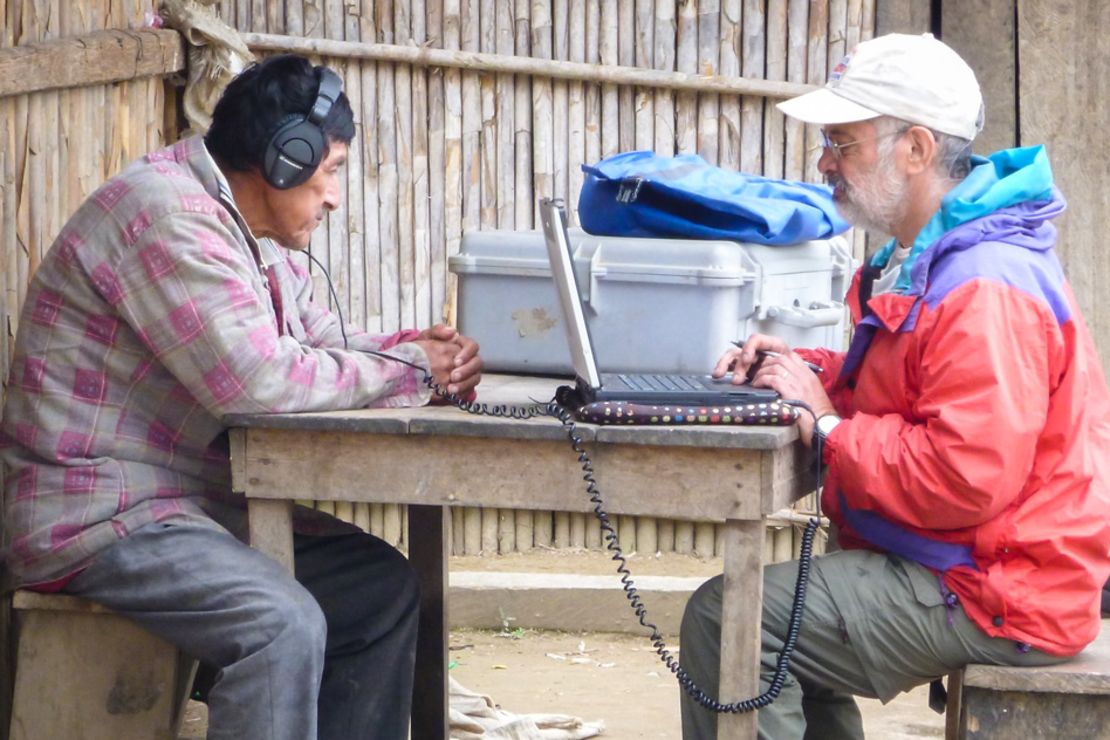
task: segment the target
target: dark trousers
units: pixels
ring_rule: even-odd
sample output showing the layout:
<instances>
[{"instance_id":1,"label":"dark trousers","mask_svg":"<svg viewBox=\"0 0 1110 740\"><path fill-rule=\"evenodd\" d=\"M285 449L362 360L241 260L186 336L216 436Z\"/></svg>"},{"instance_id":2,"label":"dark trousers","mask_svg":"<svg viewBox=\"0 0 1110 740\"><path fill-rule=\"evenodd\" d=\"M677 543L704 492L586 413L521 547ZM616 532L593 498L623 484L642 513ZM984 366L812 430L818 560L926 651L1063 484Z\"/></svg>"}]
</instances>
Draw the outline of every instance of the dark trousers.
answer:
<instances>
[{"instance_id":1,"label":"dark trousers","mask_svg":"<svg viewBox=\"0 0 1110 740\"><path fill-rule=\"evenodd\" d=\"M65 591L100 603L142 625L207 665L214 679L208 695L210 740L265 738L269 740L345 740L407 737L414 668L419 596L415 575L402 555L380 539L366 534L295 538L295 578L279 565L226 533L200 526L162 523L145 526L99 555L92 564L68 585Z\"/></svg>"},{"instance_id":2,"label":"dark trousers","mask_svg":"<svg viewBox=\"0 0 1110 740\"><path fill-rule=\"evenodd\" d=\"M947 604L936 576L923 566L891 555L855 550L814 557L800 632L784 687L775 702L758 713L759 740L856 740L863 737L862 719L853 697L857 695L886 700L972 662L1021 666L1051 665L1066 659L1033 649L1026 651L1010 640L986 636L964 613L961 606ZM695 682L712 697L718 696L723 582L719 576L703 584L688 602L681 629L681 662ZM760 691L767 690L785 639L798 571L797 560L764 567L761 640ZM683 692L681 701L683 736L686 740L710 740L717 736L717 716L696 704ZM721 697L728 703L744 697Z\"/></svg>"}]
</instances>

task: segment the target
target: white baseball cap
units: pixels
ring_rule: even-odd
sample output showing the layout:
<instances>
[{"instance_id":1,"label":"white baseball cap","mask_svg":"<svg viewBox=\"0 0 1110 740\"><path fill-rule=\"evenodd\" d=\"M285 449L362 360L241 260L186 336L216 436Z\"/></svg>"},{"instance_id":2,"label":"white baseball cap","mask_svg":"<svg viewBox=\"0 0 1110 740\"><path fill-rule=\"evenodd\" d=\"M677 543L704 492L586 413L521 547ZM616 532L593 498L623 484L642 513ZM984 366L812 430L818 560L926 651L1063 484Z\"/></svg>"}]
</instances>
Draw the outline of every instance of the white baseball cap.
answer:
<instances>
[{"instance_id":1,"label":"white baseball cap","mask_svg":"<svg viewBox=\"0 0 1110 740\"><path fill-rule=\"evenodd\" d=\"M778 108L785 114L808 123L826 125L866 120L886 115L972 141L982 128L984 111L981 91L973 71L955 51L931 35L889 34L860 43L834 68L826 85L822 88L778 104Z\"/></svg>"}]
</instances>

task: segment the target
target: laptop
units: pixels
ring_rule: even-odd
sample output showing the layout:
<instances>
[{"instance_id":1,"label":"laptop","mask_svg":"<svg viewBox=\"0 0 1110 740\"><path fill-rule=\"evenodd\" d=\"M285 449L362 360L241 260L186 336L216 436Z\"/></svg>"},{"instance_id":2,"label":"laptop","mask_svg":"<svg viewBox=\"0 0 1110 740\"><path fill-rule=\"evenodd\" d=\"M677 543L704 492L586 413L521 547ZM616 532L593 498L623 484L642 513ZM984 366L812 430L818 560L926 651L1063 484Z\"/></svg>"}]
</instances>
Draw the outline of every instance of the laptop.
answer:
<instances>
[{"instance_id":1,"label":"laptop","mask_svg":"<svg viewBox=\"0 0 1110 740\"><path fill-rule=\"evenodd\" d=\"M771 402L779 398L775 391L746 384L733 385L729 375L716 380L708 374L608 373L599 372L573 266L573 254L567 233L566 214L561 201L545 198L540 201L539 210L554 283L564 315L566 330L578 391L586 401L625 401L656 405L730 405Z\"/></svg>"}]
</instances>

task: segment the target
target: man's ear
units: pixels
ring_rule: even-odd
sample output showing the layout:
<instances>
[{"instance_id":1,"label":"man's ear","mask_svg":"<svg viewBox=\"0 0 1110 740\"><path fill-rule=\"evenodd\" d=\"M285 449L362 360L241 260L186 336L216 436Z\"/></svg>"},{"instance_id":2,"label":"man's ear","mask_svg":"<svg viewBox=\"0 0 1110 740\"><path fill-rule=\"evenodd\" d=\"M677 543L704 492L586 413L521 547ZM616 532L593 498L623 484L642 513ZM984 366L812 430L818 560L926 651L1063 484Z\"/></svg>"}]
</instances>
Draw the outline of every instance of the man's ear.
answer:
<instances>
[{"instance_id":1,"label":"man's ear","mask_svg":"<svg viewBox=\"0 0 1110 740\"><path fill-rule=\"evenodd\" d=\"M916 125L910 127L904 135L909 147L906 156L907 174L917 174L933 167L937 149L937 145L933 132L924 126Z\"/></svg>"}]
</instances>

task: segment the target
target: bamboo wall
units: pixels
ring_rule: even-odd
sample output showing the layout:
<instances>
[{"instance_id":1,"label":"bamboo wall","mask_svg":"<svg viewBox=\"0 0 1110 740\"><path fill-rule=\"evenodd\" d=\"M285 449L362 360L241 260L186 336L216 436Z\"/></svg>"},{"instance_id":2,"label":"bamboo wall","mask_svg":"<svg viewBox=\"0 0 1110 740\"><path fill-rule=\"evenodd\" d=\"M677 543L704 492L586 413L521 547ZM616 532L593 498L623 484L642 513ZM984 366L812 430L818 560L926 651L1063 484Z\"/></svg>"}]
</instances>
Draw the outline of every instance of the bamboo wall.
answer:
<instances>
[{"instance_id":1,"label":"bamboo wall","mask_svg":"<svg viewBox=\"0 0 1110 740\"><path fill-rule=\"evenodd\" d=\"M580 164L634 148L666 153L694 152L724 167L773 176L817 180L814 133L782 118L772 103L826 79L827 70L858 40L872 36L875 0L274 0L221 0L213 7L260 55L313 43L327 52L319 57L343 75L359 128L347 169L344 205L313 238L312 252L327 265L348 320L384 332L452 318L454 284L446 265L467 230L535 228L537 198L555 195L574 205L582 182ZM161 81L150 79L0 98L3 300L0 366L4 377L26 280L64 220L91 189L129 160L163 143L176 113ZM475 554L570 546L601 547L600 531L584 514L460 508L454 512L454 553ZM5 47L108 28L140 28L154 0L0 0ZM620 516L617 529L626 551L716 553L715 525ZM340 506L338 513L403 546L405 525L402 507ZM785 521L767 541L768 559L788 559L797 547L793 524ZM440 54L432 61L413 57L421 49Z\"/></svg>"}]
</instances>

